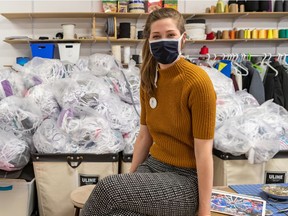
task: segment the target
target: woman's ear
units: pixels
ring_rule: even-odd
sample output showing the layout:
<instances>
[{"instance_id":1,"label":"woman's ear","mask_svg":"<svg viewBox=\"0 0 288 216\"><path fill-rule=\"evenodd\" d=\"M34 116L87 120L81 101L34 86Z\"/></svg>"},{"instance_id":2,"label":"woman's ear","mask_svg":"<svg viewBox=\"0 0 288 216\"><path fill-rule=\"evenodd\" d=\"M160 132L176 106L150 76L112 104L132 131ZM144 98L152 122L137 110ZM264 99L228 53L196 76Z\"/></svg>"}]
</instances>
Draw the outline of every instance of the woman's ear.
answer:
<instances>
[{"instance_id":1,"label":"woman's ear","mask_svg":"<svg viewBox=\"0 0 288 216\"><path fill-rule=\"evenodd\" d=\"M183 34L183 43L185 43L187 38L187 33L185 31Z\"/></svg>"},{"instance_id":2,"label":"woman's ear","mask_svg":"<svg viewBox=\"0 0 288 216\"><path fill-rule=\"evenodd\" d=\"M183 49L187 38L187 35L185 31L183 34L182 40L181 49Z\"/></svg>"}]
</instances>

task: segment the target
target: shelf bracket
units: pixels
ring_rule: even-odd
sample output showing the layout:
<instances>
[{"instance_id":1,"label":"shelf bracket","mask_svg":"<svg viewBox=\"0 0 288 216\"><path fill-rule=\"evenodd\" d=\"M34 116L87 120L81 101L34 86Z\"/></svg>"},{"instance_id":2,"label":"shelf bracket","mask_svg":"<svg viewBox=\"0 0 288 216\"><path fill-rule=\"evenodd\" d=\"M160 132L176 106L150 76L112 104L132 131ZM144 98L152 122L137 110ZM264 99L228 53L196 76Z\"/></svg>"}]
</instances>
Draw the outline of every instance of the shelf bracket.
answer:
<instances>
[{"instance_id":1,"label":"shelf bracket","mask_svg":"<svg viewBox=\"0 0 288 216\"><path fill-rule=\"evenodd\" d=\"M288 16L284 16L280 18L279 17L277 24L277 28L279 28L279 26L280 22L281 22L286 19L288 19Z\"/></svg>"},{"instance_id":2,"label":"shelf bracket","mask_svg":"<svg viewBox=\"0 0 288 216\"><path fill-rule=\"evenodd\" d=\"M246 14L243 14L239 16L234 19L233 20L232 24L232 28L236 27L234 26L235 22L239 21L238 20L243 18L249 15L249 13L244 13Z\"/></svg>"},{"instance_id":3,"label":"shelf bracket","mask_svg":"<svg viewBox=\"0 0 288 216\"><path fill-rule=\"evenodd\" d=\"M191 14L191 15L185 18L187 20L192 18L196 16L196 14Z\"/></svg>"}]
</instances>

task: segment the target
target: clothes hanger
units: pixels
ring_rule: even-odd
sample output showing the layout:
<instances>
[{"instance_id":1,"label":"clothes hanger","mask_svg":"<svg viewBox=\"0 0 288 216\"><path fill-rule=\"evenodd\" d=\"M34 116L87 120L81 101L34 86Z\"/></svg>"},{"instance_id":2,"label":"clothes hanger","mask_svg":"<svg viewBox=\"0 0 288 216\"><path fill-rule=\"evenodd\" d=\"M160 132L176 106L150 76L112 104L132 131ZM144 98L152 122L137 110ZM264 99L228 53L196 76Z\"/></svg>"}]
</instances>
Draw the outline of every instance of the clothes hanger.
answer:
<instances>
[{"instance_id":1,"label":"clothes hanger","mask_svg":"<svg viewBox=\"0 0 288 216\"><path fill-rule=\"evenodd\" d=\"M242 76L248 76L249 74L248 68L247 68L242 65L240 65L236 60L238 59L231 61L232 63L233 64L242 69L242 70L246 72L247 73L243 74L242 73L241 71ZM237 53L236 56L237 58Z\"/></svg>"},{"instance_id":2,"label":"clothes hanger","mask_svg":"<svg viewBox=\"0 0 288 216\"><path fill-rule=\"evenodd\" d=\"M206 61L207 65L208 64L210 68L213 68L213 63L212 65L210 59L211 57L209 53L205 54L209 57L208 58Z\"/></svg>"},{"instance_id":3,"label":"clothes hanger","mask_svg":"<svg viewBox=\"0 0 288 216\"><path fill-rule=\"evenodd\" d=\"M270 64L270 60L272 56L272 54L271 53L267 54L269 55L269 59L268 57L267 61L264 62L265 64L275 72L275 77L278 76L278 70L276 69L271 65Z\"/></svg>"}]
</instances>

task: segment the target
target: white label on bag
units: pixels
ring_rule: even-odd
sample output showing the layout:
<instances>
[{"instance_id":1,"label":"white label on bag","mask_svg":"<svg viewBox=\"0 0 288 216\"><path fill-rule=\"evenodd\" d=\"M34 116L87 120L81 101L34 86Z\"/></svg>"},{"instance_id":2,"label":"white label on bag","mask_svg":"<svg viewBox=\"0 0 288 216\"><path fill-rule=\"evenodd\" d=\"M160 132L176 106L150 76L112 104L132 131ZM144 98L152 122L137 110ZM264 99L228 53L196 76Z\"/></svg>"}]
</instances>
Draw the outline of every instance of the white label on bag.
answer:
<instances>
[{"instance_id":1,"label":"white label on bag","mask_svg":"<svg viewBox=\"0 0 288 216\"><path fill-rule=\"evenodd\" d=\"M275 172L271 171L267 172L266 170L265 175L265 184L283 183L285 183L285 180L286 172Z\"/></svg>"},{"instance_id":2,"label":"white label on bag","mask_svg":"<svg viewBox=\"0 0 288 216\"><path fill-rule=\"evenodd\" d=\"M80 180L80 186L86 185L97 184L99 179L99 176L97 175L93 175L79 174Z\"/></svg>"}]
</instances>

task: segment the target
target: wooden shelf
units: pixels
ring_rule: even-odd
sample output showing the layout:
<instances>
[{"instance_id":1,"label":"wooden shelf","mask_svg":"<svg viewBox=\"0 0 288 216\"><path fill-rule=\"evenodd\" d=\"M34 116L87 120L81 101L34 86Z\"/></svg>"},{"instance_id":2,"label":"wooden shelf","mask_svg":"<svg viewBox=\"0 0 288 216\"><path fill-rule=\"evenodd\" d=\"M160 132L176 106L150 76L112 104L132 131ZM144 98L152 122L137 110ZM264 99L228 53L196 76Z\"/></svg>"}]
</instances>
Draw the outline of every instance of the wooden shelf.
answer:
<instances>
[{"instance_id":1,"label":"wooden shelf","mask_svg":"<svg viewBox=\"0 0 288 216\"><path fill-rule=\"evenodd\" d=\"M51 12L49 13L2 13L1 15L9 19L17 19L40 18L90 18L94 17L101 18L106 18L110 16L113 16L121 18L134 18L132 19L140 18L144 19L148 17L149 13L113 13L91 12L59 12L55 13ZM183 13L184 19L191 18L217 19L225 19L232 18L230 19L241 18L254 18L252 19L260 18L258 19L267 18L277 18L275 19L284 18L288 18L288 12L244 12L242 13Z\"/></svg>"},{"instance_id":2,"label":"wooden shelf","mask_svg":"<svg viewBox=\"0 0 288 216\"><path fill-rule=\"evenodd\" d=\"M38 18L91 18L95 17L100 18L106 18L111 16L125 18L147 18L149 14L145 13L108 13L94 12L96 13L90 12L73 12L75 13L67 12L62 12L54 13L50 12L52 13L2 13L1 15L8 19L19 19Z\"/></svg>"},{"instance_id":3,"label":"wooden shelf","mask_svg":"<svg viewBox=\"0 0 288 216\"><path fill-rule=\"evenodd\" d=\"M271 19L272 18L278 19L283 18L287 18L288 20L288 12L241 12L237 13L201 13L191 14L193 18L220 19L225 19L248 18L255 19L259 18L260 19L267 18Z\"/></svg>"},{"instance_id":4,"label":"wooden shelf","mask_svg":"<svg viewBox=\"0 0 288 216\"><path fill-rule=\"evenodd\" d=\"M36 43L78 43L76 42L85 43L93 43L102 42L106 42L108 41L107 38L103 37L99 37L101 38L89 39L79 39L69 40L59 39L43 40L23 39L8 40L4 40L4 42L11 44L17 44ZM110 42L115 43L139 43L144 42L144 40L134 39L118 39L112 38L111 37Z\"/></svg>"},{"instance_id":5,"label":"wooden shelf","mask_svg":"<svg viewBox=\"0 0 288 216\"><path fill-rule=\"evenodd\" d=\"M23 40L19 39L15 40L4 40L4 42L11 44L17 44L38 43L78 43L76 42L83 43L99 43L108 42L107 38L104 38L100 37L102 38L90 39L81 39L69 40L57 39L45 40L26 40L28 39ZM288 42L288 38L281 38L277 39L226 39L206 40L187 40L186 43L193 43L197 44L210 43L226 43L247 42ZM124 44L131 43L140 43L144 42L144 39L115 39L113 38L109 40L113 43L126 43Z\"/></svg>"},{"instance_id":6,"label":"wooden shelf","mask_svg":"<svg viewBox=\"0 0 288 216\"><path fill-rule=\"evenodd\" d=\"M229 43L246 42L278 42L288 42L288 38L280 38L278 39L224 39L206 40L188 40L185 42L190 43L202 44L205 43Z\"/></svg>"}]
</instances>

